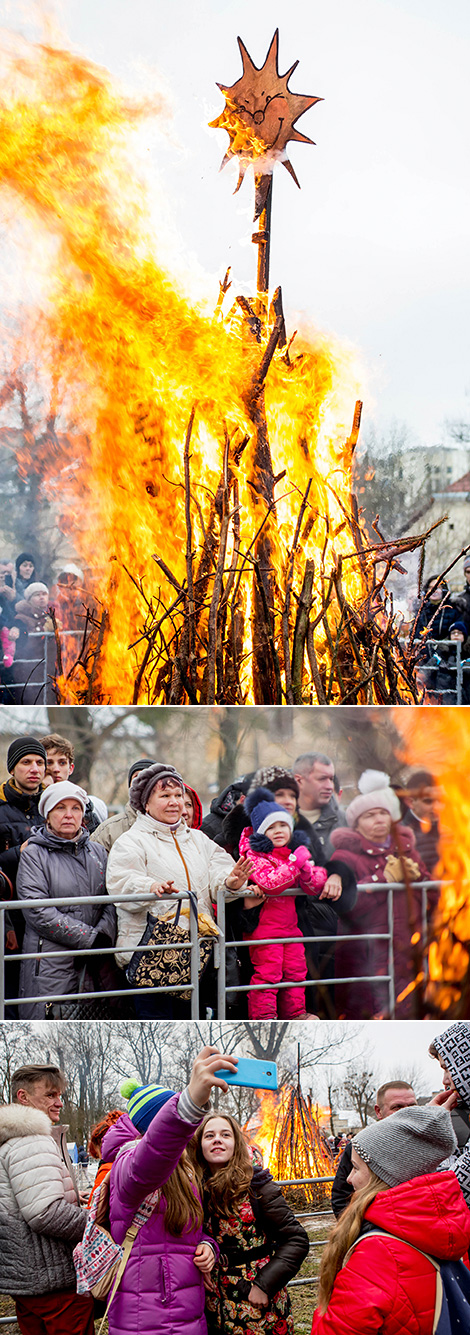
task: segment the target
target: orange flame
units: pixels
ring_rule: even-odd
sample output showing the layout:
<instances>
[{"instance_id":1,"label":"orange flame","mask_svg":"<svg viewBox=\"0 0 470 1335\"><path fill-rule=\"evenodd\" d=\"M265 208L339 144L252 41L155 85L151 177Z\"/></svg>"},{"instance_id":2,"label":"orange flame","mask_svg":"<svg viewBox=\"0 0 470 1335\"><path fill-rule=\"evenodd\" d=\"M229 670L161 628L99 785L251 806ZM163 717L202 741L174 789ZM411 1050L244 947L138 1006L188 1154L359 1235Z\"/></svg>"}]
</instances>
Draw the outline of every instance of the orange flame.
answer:
<instances>
[{"instance_id":1,"label":"orange flame","mask_svg":"<svg viewBox=\"0 0 470 1335\"><path fill-rule=\"evenodd\" d=\"M410 765L423 767L433 773L439 786L441 839L439 864L434 874L436 880L443 880L429 953L429 984L427 995L430 1003L444 1014L462 1002L462 988L468 977L470 958L470 798L468 779L470 763L470 718L463 707L428 707L422 710L394 710L396 724L403 738L403 759Z\"/></svg>"},{"instance_id":2,"label":"orange flame","mask_svg":"<svg viewBox=\"0 0 470 1335\"><path fill-rule=\"evenodd\" d=\"M17 341L10 338L11 370L18 372L27 352L44 391L49 393L57 433L68 427L67 463L51 451L47 483L52 500L63 506L60 524L94 575L94 593L109 614L94 699L126 704L132 698L134 681L142 655L139 643L146 606L156 607L159 594L167 607L175 594L151 558L157 552L181 582L185 580L185 521L182 452L188 420L196 397L197 409L191 445L191 477L194 496L193 546L201 551L212 496L220 478L226 428L234 441L253 434L242 392L259 364L260 346L247 345L238 313L225 321L213 317L209 283L206 306L194 304L157 260L158 246L145 189L132 165L132 136L149 114L164 116L162 101L134 104L120 92L107 72L64 50L22 43L5 53L0 111L0 180L4 200L20 205L21 242L35 256L44 279L39 312L28 311ZM352 447L346 434L359 384L351 353L313 330L305 330L293 361L275 354L266 385L266 409L275 475L287 470L270 535L277 580L282 585L301 497L311 477L311 526L301 556L315 559L314 604L321 605L324 576L338 555L351 554L350 489ZM246 552L260 523L260 501L249 487L252 447L249 443L239 470L241 549ZM357 606L365 595L364 572L356 560L347 560L342 571L345 595ZM244 690L247 703L254 698L250 669L249 585L245 587L246 644ZM320 659L329 657L330 645L320 626L316 648ZM140 698L163 699L156 688L150 698L143 679ZM69 684L68 700L78 698Z\"/></svg>"},{"instance_id":3,"label":"orange flame","mask_svg":"<svg viewBox=\"0 0 470 1335\"><path fill-rule=\"evenodd\" d=\"M278 1093L257 1091L259 1107L243 1130L252 1145L257 1147L262 1153L264 1166L269 1168L276 1180L288 1181L331 1176L333 1169L334 1157L321 1133L323 1124L328 1125L330 1114L330 1108L322 1108L309 1097L305 1098L299 1090L283 1086ZM307 1200L314 1200L316 1189L313 1183L301 1188ZM321 1184L323 1189L328 1193L328 1184Z\"/></svg>"}]
</instances>

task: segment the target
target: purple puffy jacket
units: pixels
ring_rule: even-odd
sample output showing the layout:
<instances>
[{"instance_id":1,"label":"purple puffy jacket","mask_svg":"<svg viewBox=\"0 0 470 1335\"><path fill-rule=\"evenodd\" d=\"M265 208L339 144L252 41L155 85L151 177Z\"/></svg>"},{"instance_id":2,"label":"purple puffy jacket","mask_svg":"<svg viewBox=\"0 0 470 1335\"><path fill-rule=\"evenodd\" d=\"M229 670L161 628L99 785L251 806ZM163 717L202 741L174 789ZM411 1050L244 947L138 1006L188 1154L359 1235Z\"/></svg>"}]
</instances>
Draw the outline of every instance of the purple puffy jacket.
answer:
<instances>
[{"instance_id":1,"label":"purple puffy jacket","mask_svg":"<svg viewBox=\"0 0 470 1335\"><path fill-rule=\"evenodd\" d=\"M137 1235L120 1285L109 1311L109 1335L165 1335L208 1335L205 1316L205 1293L201 1273L194 1264L194 1252L200 1241L211 1241L200 1226L178 1237L168 1234L164 1219L166 1203L163 1197ZM174 1095L159 1111L142 1138L126 1113L107 1133L102 1144L102 1156L108 1163L118 1157L111 1170L110 1189L110 1213L112 1236L121 1244L139 1205L150 1192L168 1180L196 1129L196 1124L181 1120L178 1114L179 1095Z\"/></svg>"}]
</instances>

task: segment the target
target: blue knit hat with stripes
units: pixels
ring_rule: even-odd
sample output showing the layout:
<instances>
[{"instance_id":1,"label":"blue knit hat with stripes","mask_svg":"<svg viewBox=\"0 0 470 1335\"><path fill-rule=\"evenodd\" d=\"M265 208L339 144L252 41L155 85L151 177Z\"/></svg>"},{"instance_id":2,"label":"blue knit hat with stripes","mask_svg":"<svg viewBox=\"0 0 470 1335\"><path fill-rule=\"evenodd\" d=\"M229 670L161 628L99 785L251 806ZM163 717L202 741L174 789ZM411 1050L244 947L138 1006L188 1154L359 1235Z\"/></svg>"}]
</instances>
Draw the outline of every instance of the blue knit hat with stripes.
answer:
<instances>
[{"instance_id":1,"label":"blue knit hat with stripes","mask_svg":"<svg viewBox=\"0 0 470 1335\"><path fill-rule=\"evenodd\" d=\"M121 1096L128 1100L128 1114L134 1125L141 1134L145 1133L156 1114L175 1093L175 1091L154 1084L140 1085L134 1080L130 1079L123 1082L120 1088Z\"/></svg>"}]
</instances>

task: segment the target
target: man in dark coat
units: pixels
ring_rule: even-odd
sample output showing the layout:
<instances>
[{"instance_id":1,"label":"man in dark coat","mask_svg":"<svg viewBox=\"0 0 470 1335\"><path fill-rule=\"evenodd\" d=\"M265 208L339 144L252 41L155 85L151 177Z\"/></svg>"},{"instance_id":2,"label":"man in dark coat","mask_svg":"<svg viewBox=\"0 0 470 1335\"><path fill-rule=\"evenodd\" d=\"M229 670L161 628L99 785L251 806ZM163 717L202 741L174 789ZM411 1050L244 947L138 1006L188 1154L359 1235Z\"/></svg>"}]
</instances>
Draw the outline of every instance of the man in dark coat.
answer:
<instances>
[{"instance_id":1,"label":"man in dark coat","mask_svg":"<svg viewBox=\"0 0 470 1335\"><path fill-rule=\"evenodd\" d=\"M33 828L43 825L44 821L39 814L39 802L44 786L43 782L46 768L46 752L42 742L31 736L23 736L14 739L10 745L7 756L8 779L0 787L0 869L9 879L14 890L21 846L31 833Z\"/></svg>"},{"instance_id":2,"label":"man in dark coat","mask_svg":"<svg viewBox=\"0 0 470 1335\"><path fill-rule=\"evenodd\" d=\"M9 746L7 760L9 779L0 785L0 868L1 876L0 895L5 898L16 898L16 874L20 859L21 847L35 828L45 824L39 813L39 800L44 788L45 754L43 743L38 741L36 737L15 737ZM7 951L8 968L5 972L5 996L15 997L19 988L20 969L15 960L16 953L20 951L24 933L24 923L23 912L5 913L5 947ZM7 1020L15 1019L16 1013L13 1008L7 1007Z\"/></svg>"},{"instance_id":3,"label":"man in dark coat","mask_svg":"<svg viewBox=\"0 0 470 1335\"><path fill-rule=\"evenodd\" d=\"M455 612L456 608L465 623L468 635L470 632L470 554L464 558L463 569L465 584L464 589L460 592L451 596L451 601Z\"/></svg>"},{"instance_id":4,"label":"man in dark coat","mask_svg":"<svg viewBox=\"0 0 470 1335\"><path fill-rule=\"evenodd\" d=\"M403 1081L397 1080L388 1082L381 1086L377 1092L375 1110L376 1120L382 1120L391 1115L400 1109L417 1105L417 1100L411 1085ZM349 1142L344 1150L340 1160L332 1187L331 1200L332 1210L338 1219L348 1204L353 1194L353 1186L347 1181L352 1168L351 1150L353 1142Z\"/></svg>"},{"instance_id":5,"label":"man in dark coat","mask_svg":"<svg viewBox=\"0 0 470 1335\"><path fill-rule=\"evenodd\" d=\"M44 822L39 813L38 805L43 790L46 765L46 753L43 744L32 736L23 736L14 739L10 745L7 756L8 779L0 787L0 871L2 875L1 895L7 898L16 898L16 878L22 844L28 839L34 828L43 826ZM11 957L20 950L24 929L23 913L17 911L5 917L6 948L11 961L6 972L6 995L12 997L18 995L19 967ZM8 1008L8 1018L15 1018L12 1010Z\"/></svg>"},{"instance_id":6,"label":"man in dark coat","mask_svg":"<svg viewBox=\"0 0 470 1335\"><path fill-rule=\"evenodd\" d=\"M299 812L315 827L315 833L322 847L326 858L330 858L333 851L330 838L333 830L346 825L345 813L339 804L335 792L335 767L332 759L322 753L311 752L303 754L296 759L293 766L293 774L299 788Z\"/></svg>"}]
</instances>

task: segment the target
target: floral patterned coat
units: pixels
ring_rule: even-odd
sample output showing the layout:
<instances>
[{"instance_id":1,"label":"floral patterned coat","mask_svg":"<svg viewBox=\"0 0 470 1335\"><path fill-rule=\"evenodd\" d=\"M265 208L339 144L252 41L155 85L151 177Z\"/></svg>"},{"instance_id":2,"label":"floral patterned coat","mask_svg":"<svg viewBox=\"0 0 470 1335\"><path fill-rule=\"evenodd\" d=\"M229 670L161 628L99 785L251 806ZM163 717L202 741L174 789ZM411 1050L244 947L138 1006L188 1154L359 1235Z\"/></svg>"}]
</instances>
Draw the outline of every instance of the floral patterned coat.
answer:
<instances>
[{"instance_id":1,"label":"floral patterned coat","mask_svg":"<svg viewBox=\"0 0 470 1335\"><path fill-rule=\"evenodd\" d=\"M298 1271L309 1249L308 1235L294 1215L269 1171L255 1166L250 1190L229 1218L207 1217L207 1226L220 1246L219 1264L212 1273L213 1289L206 1295L206 1312L209 1335L221 1332L226 1335L293 1335L293 1325L288 1294L285 1285ZM248 1295L255 1282L269 1297L269 1306L262 1311L249 1304Z\"/></svg>"}]
</instances>

